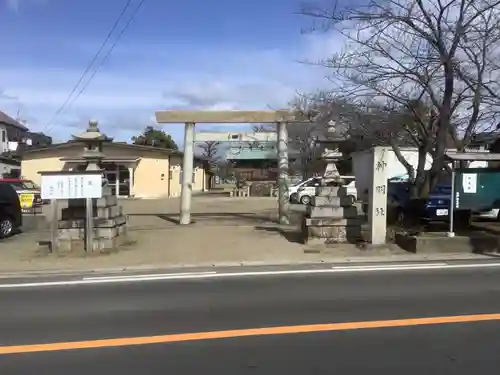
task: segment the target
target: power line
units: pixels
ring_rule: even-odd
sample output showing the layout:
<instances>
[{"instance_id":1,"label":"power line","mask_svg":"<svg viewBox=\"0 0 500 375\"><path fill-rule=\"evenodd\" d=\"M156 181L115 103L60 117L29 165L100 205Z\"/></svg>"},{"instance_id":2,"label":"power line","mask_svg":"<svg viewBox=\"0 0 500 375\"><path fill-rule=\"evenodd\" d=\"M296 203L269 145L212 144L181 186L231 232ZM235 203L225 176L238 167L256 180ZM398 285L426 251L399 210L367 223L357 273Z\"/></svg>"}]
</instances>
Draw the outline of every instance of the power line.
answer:
<instances>
[{"instance_id":1,"label":"power line","mask_svg":"<svg viewBox=\"0 0 500 375\"><path fill-rule=\"evenodd\" d=\"M69 109L89 86L93 79L107 61L117 44L124 34L142 6L146 0L141 0L136 7L132 13L130 17L124 27L118 35L116 39L107 53L93 72L88 80L84 86L80 90L78 93L67 107L66 109Z\"/></svg>"},{"instance_id":2,"label":"power line","mask_svg":"<svg viewBox=\"0 0 500 375\"><path fill-rule=\"evenodd\" d=\"M98 50L75 85L65 100L45 126L47 129L57 117L65 108L67 104L79 86L83 81L85 77L92 67L115 31L123 17L125 13L131 4L133 0L128 0L106 37Z\"/></svg>"}]
</instances>

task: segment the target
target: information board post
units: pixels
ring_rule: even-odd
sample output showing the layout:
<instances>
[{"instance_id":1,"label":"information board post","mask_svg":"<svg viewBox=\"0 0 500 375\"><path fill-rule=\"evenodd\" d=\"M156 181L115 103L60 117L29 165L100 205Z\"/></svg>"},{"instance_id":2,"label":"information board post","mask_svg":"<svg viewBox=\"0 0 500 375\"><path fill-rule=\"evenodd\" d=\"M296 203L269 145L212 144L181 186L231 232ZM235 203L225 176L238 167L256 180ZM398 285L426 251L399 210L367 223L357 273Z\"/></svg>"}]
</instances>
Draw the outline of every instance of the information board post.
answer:
<instances>
[{"instance_id":1,"label":"information board post","mask_svg":"<svg viewBox=\"0 0 500 375\"><path fill-rule=\"evenodd\" d=\"M452 162L452 167L451 188L451 193L449 219L449 230L447 234L447 236L451 238L455 237L454 228L454 212L456 207L455 202L455 185L456 179L455 164L456 163Z\"/></svg>"},{"instance_id":2,"label":"information board post","mask_svg":"<svg viewBox=\"0 0 500 375\"><path fill-rule=\"evenodd\" d=\"M58 234L58 203L57 199L51 199L51 234L50 251L56 253L58 250L59 245Z\"/></svg>"},{"instance_id":3,"label":"information board post","mask_svg":"<svg viewBox=\"0 0 500 375\"><path fill-rule=\"evenodd\" d=\"M93 234L93 199L91 198L86 198L86 220L85 225L86 223L85 232L85 250L88 252L92 252Z\"/></svg>"},{"instance_id":4,"label":"information board post","mask_svg":"<svg viewBox=\"0 0 500 375\"><path fill-rule=\"evenodd\" d=\"M85 199L86 205L85 242L86 251L92 251L93 233L93 199L101 198L103 194L102 177L101 171L95 170L75 172L71 171L41 172L41 198L45 200L50 200L52 204L51 250L54 251L58 249L58 200L66 200Z\"/></svg>"}]
</instances>

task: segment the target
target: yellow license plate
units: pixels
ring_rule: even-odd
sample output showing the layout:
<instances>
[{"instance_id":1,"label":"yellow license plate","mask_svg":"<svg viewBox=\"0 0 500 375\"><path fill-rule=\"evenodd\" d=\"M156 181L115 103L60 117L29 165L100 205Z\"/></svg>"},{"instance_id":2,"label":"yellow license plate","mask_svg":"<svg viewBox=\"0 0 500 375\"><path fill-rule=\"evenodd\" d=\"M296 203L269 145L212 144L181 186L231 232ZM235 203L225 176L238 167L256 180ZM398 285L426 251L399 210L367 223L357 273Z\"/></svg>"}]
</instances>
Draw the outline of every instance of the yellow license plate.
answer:
<instances>
[{"instance_id":1,"label":"yellow license plate","mask_svg":"<svg viewBox=\"0 0 500 375\"><path fill-rule=\"evenodd\" d=\"M34 194L20 194L19 199L20 197L20 203L22 208L30 208L33 206Z\"/></svg>"}]
</instances>

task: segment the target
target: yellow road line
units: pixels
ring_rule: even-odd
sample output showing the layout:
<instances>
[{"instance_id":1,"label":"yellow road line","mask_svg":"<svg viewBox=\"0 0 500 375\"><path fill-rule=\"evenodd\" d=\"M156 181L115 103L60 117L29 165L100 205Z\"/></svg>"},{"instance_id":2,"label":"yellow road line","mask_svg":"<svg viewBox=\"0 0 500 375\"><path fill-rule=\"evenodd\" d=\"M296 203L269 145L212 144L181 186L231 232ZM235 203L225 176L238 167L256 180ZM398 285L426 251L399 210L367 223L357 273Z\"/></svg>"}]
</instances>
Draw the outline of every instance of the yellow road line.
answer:
<instances>
[{"instance_id":1,"label":"yellow road line","mask_svg":"<svg viewBox=\"0 0 500 375\"><path fill-rule=\"evenodd\" d=\"M219 331L162 335L156 336L136 337L66 342L25 345L5 346L0 346L0 354L12 354L55 351L104 348L181 342L255 336L292 334L349 330L383 328L458 323L468 323L486 321L495 321L500 320L500 313L488 314L453 316L373 321L352 322L308 325L287 326Z\"/></svg>"}]
</instances>

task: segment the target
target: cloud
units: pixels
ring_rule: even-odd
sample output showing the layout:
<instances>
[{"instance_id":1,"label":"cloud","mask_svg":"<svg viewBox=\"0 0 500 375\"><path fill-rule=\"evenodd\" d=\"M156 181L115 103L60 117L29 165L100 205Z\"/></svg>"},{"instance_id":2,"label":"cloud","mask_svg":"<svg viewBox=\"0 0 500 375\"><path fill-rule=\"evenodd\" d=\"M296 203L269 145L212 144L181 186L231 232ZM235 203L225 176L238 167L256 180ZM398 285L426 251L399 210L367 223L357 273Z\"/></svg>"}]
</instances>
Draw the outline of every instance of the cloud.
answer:
<instances>
[{"instance_id":1,"label":"cloud","mask_svg":"<svg viewBox=\"0 0 500 375\"><path fill-rule=\"evenodd\" d=\"M108 64L104 66L88 88L67 111L63 111L49 127L45 126L64 101L82 73L81 63L62 70L41 64L30 66L5 66L0 69L0 81L5 89L0 96L0 108L9 113L20 111L22 117L35 119L28 125L36 131L49 131L55 138L67 139L78 123L83 130L90 118L98 119L102 127L115 138L126 140L146 126L154 123L154 111L164 109L274 109L286 107L297 91L304 92L312 91L328 84L324 77L329 73L320 67L299 63L305 60L316 61L325 56L335 43L335 37L325 34L303 36L298 48L265 50L242 48L194 48L190 51L168 51L163 45L125 44L116 49ZM74 50L64 52L83 57L96 51L84 43L74 43ZM182 127L173 125L164 130L171 132L176 141L182 143Z\"/></svg>"},{"instance_id":2,"label":"cloud","mask_svg":"<svg viewBox=\"0 0 500 375\"><path fill-rule=\"evenodd\" d=\"M43 4L47 1L45 0L5 0L7 8L12 11L17 12L20 10L21 6L23 6L26 4Z\"/></svg>"},{"instance_id":3,"label":"cloud","mask_svg":"<svg viewBox=\"0 0 500 375\"><path fill-rule=\"evenodd\" d=\"M21 0L6 0L6 5L10 10L17 11L19 10L19 8Z\"/></svg>"},{"instance_id":4,"label":"cloud","mask_svg":"<svg viewBox=\"0 0 500 375\"><path fill-rule=\"evenodd\" d=\"M18 97L15 95L11 95L9 94L5 91L1 89L0 90L0 100L18 100Z\"/></svg>"}]
</instances>

